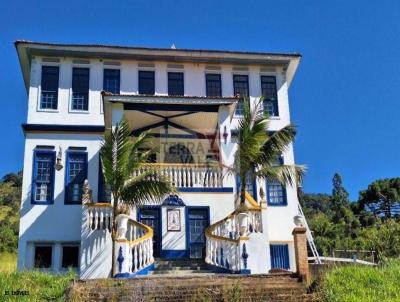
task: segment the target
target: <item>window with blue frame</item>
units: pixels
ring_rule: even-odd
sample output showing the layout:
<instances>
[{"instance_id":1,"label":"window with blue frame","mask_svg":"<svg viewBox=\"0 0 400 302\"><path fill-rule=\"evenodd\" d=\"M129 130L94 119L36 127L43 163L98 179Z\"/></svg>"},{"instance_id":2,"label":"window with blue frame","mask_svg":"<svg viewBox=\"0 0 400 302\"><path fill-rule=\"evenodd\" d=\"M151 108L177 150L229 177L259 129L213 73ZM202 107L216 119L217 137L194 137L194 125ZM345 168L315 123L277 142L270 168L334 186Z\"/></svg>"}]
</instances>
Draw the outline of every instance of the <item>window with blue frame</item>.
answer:
<instances>
[{"instance_id":1,"label":"window with blue frame","mask_svg":"<svg viewBox=\"0 0 400 302\"><path fill-rule=\"evenodd\" d=\"M276 205L287 205L286 188L286 187L282 185L279 181L275 180L269 180L266 182L267 194L267 200L268 204L273 206Z\"/></svg>"},{"instance_id":2,"label":"window with blue frame","mask_svg":"<svg viewBox=\"0 0 400 302\"><path fill-rule=\"evenodd\" d=\"M34 153L33 178L32 185L32 203L53 203L54 189L54 175L55 167L54 169L56 153L50 150L35 150Z\"/></svg>"},{"instance_id":3,"label":"window with blue frame","mask_svg":"<svg viewBox=\"0 0 400 302\"><path fill-rule=\"evenodd\" d=\"M67 151L66 178L66 191L65 204L79 204L82 202L83 184L87 176L87 152L81 152Z\"/></svg>"},{"instance_id":4,"label":"window with blue frame","mask_svg":"<svg viewBox=\"0 0 400 302\"><path fill-rule=\"evenodd\" d=\"M288 244L271 244L270 247L271 267L271 269L281 269L288 270L290 269Z\"/></svg>"},{"instance_id":5,"label":"window with blue frame","mask_svg":"<svg viewBox=\"0 0 400 302\"><path fill-rule=\"evenodd\" d=\"M222 96L221 74L206 74L206 95L210 97L218 97Z\"/></svg>"},{"instance_id":6,"label":"window with blue frame","mask_svg":"<svg viewBox=\"0 0 400 302\"><path fill-rule=\"evenodd\" d=\"M104 69L103 78L103 90L114 94L120 94L120 70L118 69Z\"/></svg>"},{"instance_id":7,"label":"window with blue frame","mask_svg":"<svg viewBox=\"0 0 400 302\"><path fill-rule=\"evenodd\" d=\"M184 94L184 74L181 72L168 72L168 95L175 96L183 96Z\"/></svg>"},{"instance_id":8,"label":"window with blue frame","mask_svg":"<svg viewBox=\"0 0 400 302\"><path fill-rule=\"evenodd\" d=\"M249 86L248 75L233 75L233 76L234 96L239 95L240 98L237 104L235 112L235 115L240 116L244 115L243 114L243 98L249 96Z\"/></svg>"},{"instance_id":9,"label":"window with blue frame","mask_svg":"<svg viewBox=\"0 0 400 302\"><path fill-rule=\"evenodd\" d=\"M41 83L41 90L40 109L49 109L56 110L58 107L58 98L59 76L59 66L42 66Z\"/></svg>"},{"instance_id":10,"label":"window with blue frame","mask_svg":"<svg viewBox=\"0 0 400 302\"><path fill-rule=\"evenodd\" d=\"M72 102L71 109L78 111L88 111L89 93L89 68L73 68L72 85Z\"/></svg>"},{"instance_id":11,"label":"window with blue frame","mask_svg":"<svg viewBox=\"0 0 400 302\"><path fill-rule=\"evenodd\" d=\"M263 104L264 112L268 113L269 116L279 116L278 107L277 95L276 78L275 76L261 76L261 84L262 96L264 97Z\"/></svg>"},{"instance_id":12,"label":"window with blue frame","mask_svg":"<svg viewBox=\"0 0 400 302\"><path fill-rule=\"evenodd\" d=\"M138 83L139 89L139 94L152 95L156 94L155 93L155 72L153 71L139 71L139 75L138 73L139 79Z\"/></svg>"}]
</instances>

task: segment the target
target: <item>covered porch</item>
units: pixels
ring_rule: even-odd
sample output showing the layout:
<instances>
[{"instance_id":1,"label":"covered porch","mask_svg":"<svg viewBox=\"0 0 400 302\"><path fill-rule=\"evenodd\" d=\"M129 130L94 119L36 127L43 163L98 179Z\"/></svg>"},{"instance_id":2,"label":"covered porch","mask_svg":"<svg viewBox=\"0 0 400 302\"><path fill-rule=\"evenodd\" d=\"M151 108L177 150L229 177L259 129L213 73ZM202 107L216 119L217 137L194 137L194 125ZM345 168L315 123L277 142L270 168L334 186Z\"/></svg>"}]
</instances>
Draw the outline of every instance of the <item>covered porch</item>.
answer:
<instances>
[{"instance_id":1,"label":"covered porch","mask_svg":"<svg viewBox=\"0 0 400 302\"><path fill-rule=\"evenodd\" d=\"M223 177L223 166L228 164L230 153L227 147L230 134L230 126L237 99L233 97L210 98L206 97L127 95L116 95L103 93L103 100L106 128L110 128L122 119L128 120L132 137L136 137L145 132L149 132L152 137L144 151L151 149L156 151L149 157L149 163L142 168L143 170L158 167L161 173L168 176L176 187L184 190L199 188L215 188L232 187L231 181Z\"/></svg>"}]
</instances>

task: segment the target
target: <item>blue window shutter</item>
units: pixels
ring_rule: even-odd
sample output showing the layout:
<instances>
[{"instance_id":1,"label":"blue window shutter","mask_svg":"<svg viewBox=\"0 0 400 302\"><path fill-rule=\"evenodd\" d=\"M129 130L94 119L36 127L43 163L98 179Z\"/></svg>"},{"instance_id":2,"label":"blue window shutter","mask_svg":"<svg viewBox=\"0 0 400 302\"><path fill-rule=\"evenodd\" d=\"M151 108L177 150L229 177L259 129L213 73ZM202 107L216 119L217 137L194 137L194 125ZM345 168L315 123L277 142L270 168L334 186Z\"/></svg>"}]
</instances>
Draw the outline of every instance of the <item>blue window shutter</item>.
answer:
<instances>
[{"instance_id":1,"label":"blue window shutter","mask_svg":"<svg viewBox=\"0 0 400 302\"><path fill-rule=\"evenodd\" d=\"M31 204L52 204L54 201L54 194L55 172L55 167L54 169L56 153L57 152L49 150L34 150L33 161L31 195Z\"/></svg>"},{"instance_id":2,"label":"blue window shutter","mask_svg":"<svg viewBox=\"0 0 400 302\"><path fill-rule=\"evenodd\" d=\"M283 269L288 270L290 267L289 260L289 256L288 245L286 244L271 244L270 247L271 267L271 269Z\"/></svg>"},{"instance_id":3,"label":"blue window shutter","mask_svg":"<svg viewBox=\"0 0 400 302\"><path fill-rule=\"evenodd\" d=\"M88 178L88 172L87 153L78 151L67 151L66 169L65 184L65 204L81 204L82 201L83 185L84 180Z\"/></svg>"}]
</instances>

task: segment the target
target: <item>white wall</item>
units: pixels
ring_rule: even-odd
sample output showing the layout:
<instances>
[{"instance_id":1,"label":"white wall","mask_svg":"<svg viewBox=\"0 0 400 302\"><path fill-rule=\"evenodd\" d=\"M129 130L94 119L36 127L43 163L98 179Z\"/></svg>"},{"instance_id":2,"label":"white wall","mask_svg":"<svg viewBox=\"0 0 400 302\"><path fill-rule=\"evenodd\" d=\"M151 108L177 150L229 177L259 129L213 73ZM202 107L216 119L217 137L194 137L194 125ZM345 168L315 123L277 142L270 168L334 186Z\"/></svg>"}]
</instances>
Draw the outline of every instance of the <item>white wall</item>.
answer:
<instances>
[{"instance_id":1,"label":"white wall","mask_svg":"<svg viewBox=\"0 0 400 302\"><path fill-rule=\"evenodd\" d=\"M33 253L25 253L28 242L81 242L81 215L82 211L80 205L64 205L64 196L65 192L64 187L66 159L65 151L71 146L78 147L86 147L88 155L88 180L93 190L94 198L97 201L97 193L99 158L98 152L102 135L78 134L45 134L34 133L30 134L26 134L25 146L23 180L22 190L20 227L19 232L19 251L18 268L21 269L32 265ZM54 146L56 152L60 146L63 152L63 169L59 171L55 171L54 194L54 204L46 205L31 204L31 191L33 158L34 150L37 145L41 145Z\"/></svg>"}]
</instances>

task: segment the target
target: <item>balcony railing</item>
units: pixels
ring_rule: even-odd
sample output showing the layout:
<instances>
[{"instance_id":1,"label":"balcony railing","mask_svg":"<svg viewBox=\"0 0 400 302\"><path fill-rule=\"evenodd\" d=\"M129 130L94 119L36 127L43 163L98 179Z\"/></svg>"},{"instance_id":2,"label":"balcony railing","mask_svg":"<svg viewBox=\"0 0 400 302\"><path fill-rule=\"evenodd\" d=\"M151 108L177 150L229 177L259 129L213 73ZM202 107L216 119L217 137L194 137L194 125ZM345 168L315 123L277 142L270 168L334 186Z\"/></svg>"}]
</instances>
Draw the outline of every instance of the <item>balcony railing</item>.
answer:
<instances>
[{"instance_id":1,"label":"balcony railing","mask_svg":"<svg viewBox=\"0 0 400 302\"><path fill-rule=\"evenodd\" d=\"M158 169L160 174L169 178L175 187L182 188L219 188L223 187L223 178L222 167L218 166L203 164L157 163L152 164L147 164L140 169L135 171L133 176L138 176L139 174L152 169Z\"/></svg>"}]
</instances>

